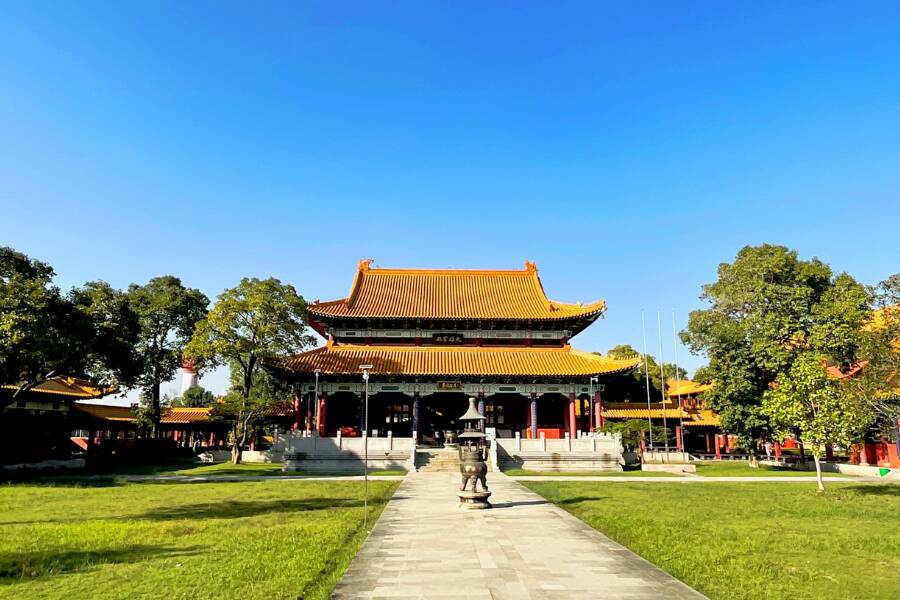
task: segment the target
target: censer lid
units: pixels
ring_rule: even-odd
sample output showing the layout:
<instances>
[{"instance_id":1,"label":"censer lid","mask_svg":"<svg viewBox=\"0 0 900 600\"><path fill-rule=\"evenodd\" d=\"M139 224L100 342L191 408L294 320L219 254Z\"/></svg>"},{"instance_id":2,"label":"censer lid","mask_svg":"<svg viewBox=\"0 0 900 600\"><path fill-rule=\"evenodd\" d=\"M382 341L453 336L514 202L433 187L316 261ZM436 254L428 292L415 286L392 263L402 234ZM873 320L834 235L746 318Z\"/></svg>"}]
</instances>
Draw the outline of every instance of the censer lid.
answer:
<instances>
[{"instance_id":1,"label":"censer lid","mask_svg":"<svg viewBox=\"0 0 900 600\"><path fill-rule=\"evenodd\" d=\"M475 405L475 398L471 397L469 399L469 407L465 414L458 419L461 421L485 421L487 417L485 417L479 413Z\"/></svg>"}]
</instances>

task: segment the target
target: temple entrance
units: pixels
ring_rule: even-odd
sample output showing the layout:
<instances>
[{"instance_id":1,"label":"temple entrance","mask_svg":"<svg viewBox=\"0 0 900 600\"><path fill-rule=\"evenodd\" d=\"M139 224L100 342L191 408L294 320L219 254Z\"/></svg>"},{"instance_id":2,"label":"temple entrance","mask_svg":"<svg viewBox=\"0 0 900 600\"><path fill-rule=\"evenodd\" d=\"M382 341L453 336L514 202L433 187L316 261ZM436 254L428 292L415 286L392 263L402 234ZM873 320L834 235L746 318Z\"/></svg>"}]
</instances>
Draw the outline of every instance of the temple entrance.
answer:
<instances>
[{"instance_id":1,"label":"temple entrance","mask_svg":"<svg viewBox=\"0 0 900 600\"><path fill-rule=\"evenodd\" d=\"M468 406L468 395L458 392L441 392L421 397L419 405L419 424L421 435L421 445L441 446L444 440L444 431L450 429L457 430L461 429L456 420L464 414Z\"/></svg>"}]
</instances>

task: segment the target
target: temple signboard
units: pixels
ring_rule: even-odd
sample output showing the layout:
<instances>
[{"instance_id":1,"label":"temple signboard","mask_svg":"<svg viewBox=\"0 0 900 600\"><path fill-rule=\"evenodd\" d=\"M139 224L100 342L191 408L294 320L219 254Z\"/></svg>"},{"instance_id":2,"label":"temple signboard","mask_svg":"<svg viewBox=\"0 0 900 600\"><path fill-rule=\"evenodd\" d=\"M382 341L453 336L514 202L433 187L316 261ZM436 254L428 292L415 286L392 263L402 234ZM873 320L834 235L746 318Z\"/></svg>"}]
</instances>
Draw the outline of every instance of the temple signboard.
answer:
<instances>
[{"instance_id":1,"label":"temple signboard","mask_svg":"<svg viewBox=\"0 0 900 600\"><path fill-rule=\"evenodd\" d=\"M457 333L434 333L432 336L432 342L436 344L459 345L464 344L464 338L463 334Z\"/></svg>"}]
</instances>

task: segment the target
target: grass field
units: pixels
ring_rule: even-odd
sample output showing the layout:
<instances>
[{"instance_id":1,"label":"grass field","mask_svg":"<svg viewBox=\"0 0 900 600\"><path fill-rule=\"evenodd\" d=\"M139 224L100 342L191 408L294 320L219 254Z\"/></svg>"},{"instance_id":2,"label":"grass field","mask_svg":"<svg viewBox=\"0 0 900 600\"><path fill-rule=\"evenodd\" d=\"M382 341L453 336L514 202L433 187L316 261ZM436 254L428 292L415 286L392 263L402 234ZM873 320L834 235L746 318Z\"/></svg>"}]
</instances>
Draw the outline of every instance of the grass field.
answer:
<instances>
[{"instance_id":1,"label":"grass field","mask_svg":"<svg viewBox=\"0 0 900 600\"><path fill-rule=\"evenodd\" d=\"M815 478L815 472L798 470L788 467L780 467L760 464L758 468L749 468L747 461L706 461L693 463L697 466L697 476L720 476L725 477L729 476L752 477L778 476L805 477ZM824 477L842 476L837 473L823 473Z\"/></svg>"},{"instance_id":2,"label":"grass field","mask_svg":"<svg viewBox=\"0 0 900 600\"><path fill-rule=\"evenodd\" d=\"M520 476L607 476L666 477L678 477L681 475L661 472L650 472L637 470L629 471L559 471L536 471L516 468L504 470L504 474L514 477Z\"/></svg>"},{"instance_id":3,"label":"grass field","mask_svg":"<svg viewBox=\"0 0 900 600\"><path fill-rule=\"evenodd\" d=\"M182 462L177 463L158 465L130 465L112 469L107 469L86 473L94 476L137 475L177 475L200 476L274 476L323 475L323 473L283 472L281 463L243 463L236 465L229 462L207 463ZM396 470L370 470L369 475L404 475L406 471L398 469ZM338 473L342 475L362 475L361 469L359 473Z\"/></svg>"},{"instance_id":4,"label":"grass field","mask_svg":"<svg viewBox=\"0 0 900 600\"><path fill-rule=\"evenodd\" d=\"M0 598L227 598L326 598L363 540L363 483L354 481L276 481L213 483L121 483L109 479L68 485L0 484ZM370 524L375 520L399 482L370 481Z\"/></svg>"},{"instance_id":5,"label":"grass field","mask_svg":"<svg viewBox=\"0 0 900 600\"><path fill-rule=\"evenodd\" d=\"M679 485L627 483L527 481L522 483L713 599L806 598L860 599L900 598L900 486L832 483L824 496L817 496L815 486L769 483L730 483Z\"/></svg>"}]
</instances>

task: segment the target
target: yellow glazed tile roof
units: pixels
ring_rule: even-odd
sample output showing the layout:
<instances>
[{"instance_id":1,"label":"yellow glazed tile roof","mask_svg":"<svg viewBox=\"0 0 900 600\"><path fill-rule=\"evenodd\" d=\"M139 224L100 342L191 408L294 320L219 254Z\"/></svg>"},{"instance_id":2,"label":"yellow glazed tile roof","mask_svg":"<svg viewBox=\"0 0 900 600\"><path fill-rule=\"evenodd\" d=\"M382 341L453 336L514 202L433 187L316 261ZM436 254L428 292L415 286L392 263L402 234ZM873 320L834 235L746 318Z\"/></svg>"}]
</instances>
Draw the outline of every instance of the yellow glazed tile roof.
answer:
<instances>
[{"instance_id":1,"label":"yellow glazed tile roof","mask_svg":"<svg viewBox=\"0 0 900 600\"><path fill-rule=\"evenodd\" d=\"M50 394L67 396L84 399L97 398L117 392L118 388L104 388L98 387L88 380L71 377L61 376L56 376L42 382L29 390L29 392ZM19 387L16 385L1 385L2 389L15 391Z\"/></svg>"},{"instance_id":2,"label":"yellow glazed tile roof","mask_svg":"<svg viewBox=\"0 0 900 600\"><path fill-rule=\"evenodd\" d=\"M311 304L308 310L313 317L411 318L462 319L554 320L598 316L606 310L606 303L601 300L587 305L563 303L549 300L545 294L534 264L527 262L524 270L429 270L372 268L369 260L361 261L348 298Z\"/></svg>"},{"instance_id":3,"label":"yellow glazed tile roof","mask_svg":"<svg viewBox=\"0 0 900 600\"><path fill-rule=\"evenodd\" d=\"M199 422L205 422L209 420L212 409L208 407L172 407L162 413L160 420L161 423L176 424L187 424Z\"/></svg>"},{"instance_id":4,"label":"yellow glazed tile roof","mask_svg":"<svg viewBox=\"0 0 900 600\"><path fill-rule=\"evenodd\" d=\"M98 404L88 404L78 403L74 405L74 410L92 418L106 421L129 422L134 421L134 415L130 407Z\"/></svg>"},{"instance_id":5,"label":"yellow glazed tile roof","mask_svg":"<svg viewBox=\"0 0 900 600\"><path fill-rule=\"evenodd\" d=\"M636 403L612 403L608 405L604 405L603 416L610 419L648 419L648 413L651 419L663 419L663 410L658 403L651 405L649 412L646 406L642 407ZM682 420L685 426L716 426L720 424L719 417L712 411L708 409L681 409L667 405L664 412L666 419Z\"/></svg>"},{"instance_id":6,"label":"yellow glazed tile roof","mask_svg":"<svg viewBox=\"0 0 900 600\"><path fill-rule=\"evenodd\" d=\"M710 389L713 385L709 384L703 384L688 380L678 380L672 379L667 381L667 395L671 398L677 398L680 392L680 396L686 396L700 394Z\"/></svg>"},{"instance_id":7,"label":"yellow glazed tile roof","mask_svg":"<svg viewBox=\"0 0 900 600\"><path fill-rule=\"evenodd\" d=\"M331 344L293 357L267 359L266 363L271 367L288 371L312 373L318 370L323 374L359 374L360 364L373 364L372 375L466 376L489 375L526 376L584 376L628 371L640 363L640 356L615 359L573 349L568 346L553 348L485 347L371 346Z\"/></svg>"}]
</instances>

